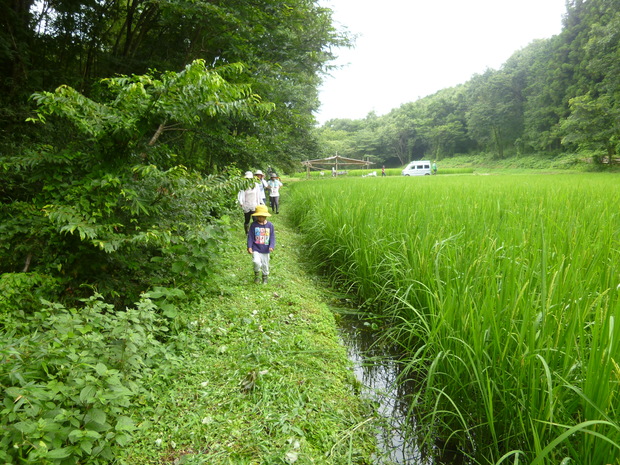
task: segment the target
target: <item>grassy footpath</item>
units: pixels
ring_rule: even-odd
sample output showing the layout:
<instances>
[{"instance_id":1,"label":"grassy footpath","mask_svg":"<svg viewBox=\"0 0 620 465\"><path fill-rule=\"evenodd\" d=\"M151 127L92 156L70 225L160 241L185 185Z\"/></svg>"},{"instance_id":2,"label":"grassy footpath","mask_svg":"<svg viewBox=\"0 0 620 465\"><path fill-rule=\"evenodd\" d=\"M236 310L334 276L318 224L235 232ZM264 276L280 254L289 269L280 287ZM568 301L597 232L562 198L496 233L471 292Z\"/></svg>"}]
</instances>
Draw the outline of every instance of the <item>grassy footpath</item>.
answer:
<instances>
[{"instance_id":1,"label":"grassy footpath","mask_svg":"<svg viewBox=\"0 0 620 465\"><path fill-rule=\"evenodd\" d=\"M251 258L246 251L241 221L226 245L215 277L205 285L207 291L203 299L187 306L175 321L179 332L176 343L177 355L171 357L172 368L163 370L161 378L153 380L153 400L145 400L134 419L141 428L135 433L136 439L125 451L123 462L133 464L185 463L189 464L371 464L374 444L374 419L371 407L356 395L357 385L344 347L340 344L335 320L317 283L306 271L299 246L301 242L296 232L286 226L285 214L271 217L276 229L277 246L272 258L272 274L268 285L254 285Z\"/></svg>"}]
</instances>

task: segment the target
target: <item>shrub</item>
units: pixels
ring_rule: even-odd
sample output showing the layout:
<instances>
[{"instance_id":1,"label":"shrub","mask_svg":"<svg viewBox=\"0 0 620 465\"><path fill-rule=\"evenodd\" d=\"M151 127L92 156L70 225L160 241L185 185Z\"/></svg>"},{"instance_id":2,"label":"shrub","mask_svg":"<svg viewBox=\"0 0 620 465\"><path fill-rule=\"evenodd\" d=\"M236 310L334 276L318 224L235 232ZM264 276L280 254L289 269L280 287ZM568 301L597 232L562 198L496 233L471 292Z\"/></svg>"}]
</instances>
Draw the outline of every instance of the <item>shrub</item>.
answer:
<instances>
[{"instance_id":1,"label":"shrub","mask_svg":"<svg viewBox=\"0 0 620 465\"><path fill-rule=\"evenodd\" d=\"M135 309L112 313L112 305L104 303L98 295L86 301L83 309L68 309L59 304L45 302L43 308L31 315L22 315L20 329L13 329L2 337L0 349L0 384L3 395L0 416L1 437L0 442L0 460L4 463L43 464L107 464L114 456L114 449L129 442L136 427L128 414L132 402L138 395L146 392L143 383L151 375L153 365L163 354L163 344L156 339L165 335L167 328L154 310L154 304L147 298L142 299Z\"/></svg>"},{"instance_id":2,"label":"shrub","mask_svg":"<svg viewBox=\"0 0 620 465\"><path fill-rule=\"evenodd\" d=\"M12 312L19 308L22 311L31 312L34 308L39 307L39 298L50 298L49 296L54 294L58 284L57 280L51 276L38 273L5 273L0 275L0 315Z\"/></svg>"}]
</instances>

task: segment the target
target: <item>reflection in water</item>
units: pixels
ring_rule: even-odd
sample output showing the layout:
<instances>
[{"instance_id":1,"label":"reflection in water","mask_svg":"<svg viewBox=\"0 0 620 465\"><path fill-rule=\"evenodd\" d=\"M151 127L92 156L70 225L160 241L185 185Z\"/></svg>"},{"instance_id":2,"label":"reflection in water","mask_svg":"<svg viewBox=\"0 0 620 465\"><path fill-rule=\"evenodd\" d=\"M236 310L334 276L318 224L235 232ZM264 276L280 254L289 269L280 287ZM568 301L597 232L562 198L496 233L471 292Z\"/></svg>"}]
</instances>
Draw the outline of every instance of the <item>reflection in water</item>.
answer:
<instances>
[{"instance_id":1,"label":"reflection in water","mask_svg":"<svg viewBox=\"0 0 620 465\"><path fill-rule=\"evenodd\" d=\"M426 426L416 424L414 417L409 411L411 407L409 401L420 388L420 384L413 381L405 381L397 378L401 372L401 366L398 362L398 354L393 350L378 342L378 332L369 328L368 324L353 315L344 315L340 322L340 333L354 366L355 375L365 389L363 393L378 405L378 412L385 421L385 425L378 437L379 445L385 456L377 459L377 465L440 465L444 464L461 465L467 463L463 455L454 451L449 451L445 443L436 440L432 455L421 450L418 438L424 435ZM441 453L441 459L436 457Z\"/></svg>"},{"instance_id":2,"label":"reflection in water","mask_svg":"<svg viewBox=\"0 0 620 465\"><path fill-rule=\"evenodd\" d=\"M355 317L347 316L341 320L341 336L349 354L349 358L354 362L355 375L364 387L364 394L377 403L379 415L385 419L385 426L378 436L379 446L386 456L378 459L377 465L399 464L408 465L431 465L435 463L422 453L416 443L414 432L415 428L411 421L407 420L408 404L406 400L413 392L413 386L403 383L397 379L399 372L399 366L394 356L386 352L386 348L377 344L376 332L371 330Z\"/></svg>"}]
</instances>

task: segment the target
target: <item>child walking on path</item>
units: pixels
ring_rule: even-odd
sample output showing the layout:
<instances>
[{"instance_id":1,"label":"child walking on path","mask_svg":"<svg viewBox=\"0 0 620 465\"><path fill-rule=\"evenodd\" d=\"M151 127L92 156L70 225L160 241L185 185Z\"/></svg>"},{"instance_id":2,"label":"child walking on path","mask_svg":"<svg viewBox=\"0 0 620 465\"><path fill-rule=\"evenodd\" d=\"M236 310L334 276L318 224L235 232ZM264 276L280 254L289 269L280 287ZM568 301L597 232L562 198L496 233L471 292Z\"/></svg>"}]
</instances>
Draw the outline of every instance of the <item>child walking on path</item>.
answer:
<instances>
[{"instance_id":1,"label":"child walking on path","mask_svg":"<svg viewBox=\"0 0 620 465\"><path fill-rule=\"evenodd\" d=\"M270 179L268 182L268 186L270 198L270 205L273 212L279 215L279 199L280 197L279 190L283 185L281 181L278 178L276 173L271 173Z\"/></svg>"},{"instance_id":2,"label":"child walking on path","mask_svg":"<svg viewBox=\"0 0 620 465\"><path fill-rule=\"evenodd\" d=\"M260 284L260 274L262 270L262 283L267 284L270 271L269 265L270 257L270 253L274 250L276 241L274 225L266 219L271 216L266 205L258 205L252 216L254 220L250 226L247 239L247 250L252 256L254 271L254 283Z\"/></svg>"}]
</instances>

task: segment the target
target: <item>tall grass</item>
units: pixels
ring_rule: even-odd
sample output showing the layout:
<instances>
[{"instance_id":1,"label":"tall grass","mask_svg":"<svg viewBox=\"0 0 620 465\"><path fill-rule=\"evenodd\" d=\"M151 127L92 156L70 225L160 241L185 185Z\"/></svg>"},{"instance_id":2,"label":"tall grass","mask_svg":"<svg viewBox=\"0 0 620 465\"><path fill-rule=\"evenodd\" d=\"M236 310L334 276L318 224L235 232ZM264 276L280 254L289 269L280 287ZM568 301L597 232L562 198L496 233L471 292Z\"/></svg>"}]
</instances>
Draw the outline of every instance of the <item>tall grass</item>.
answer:
<instances>
[{"instance_id":1,"label":"tall grass","mask_svg":"<svg viewBox=\"0 0 620 465\"><path fill-rule=\"evenodd\" d=\"M411 408L427 426L428 437L443 436L456 443L478 463L620 464L620 428L618 418L620 365L620 179L617 175L570 175L433 177L373 179L344 179L328 183L313 181L297 183L291 191L292 217L311 240L312 254L330 266L340 283L356 291L375 317L384 321L386 335L404 348L408 377L425 380Z\"/></svg>"}]
</instances>

